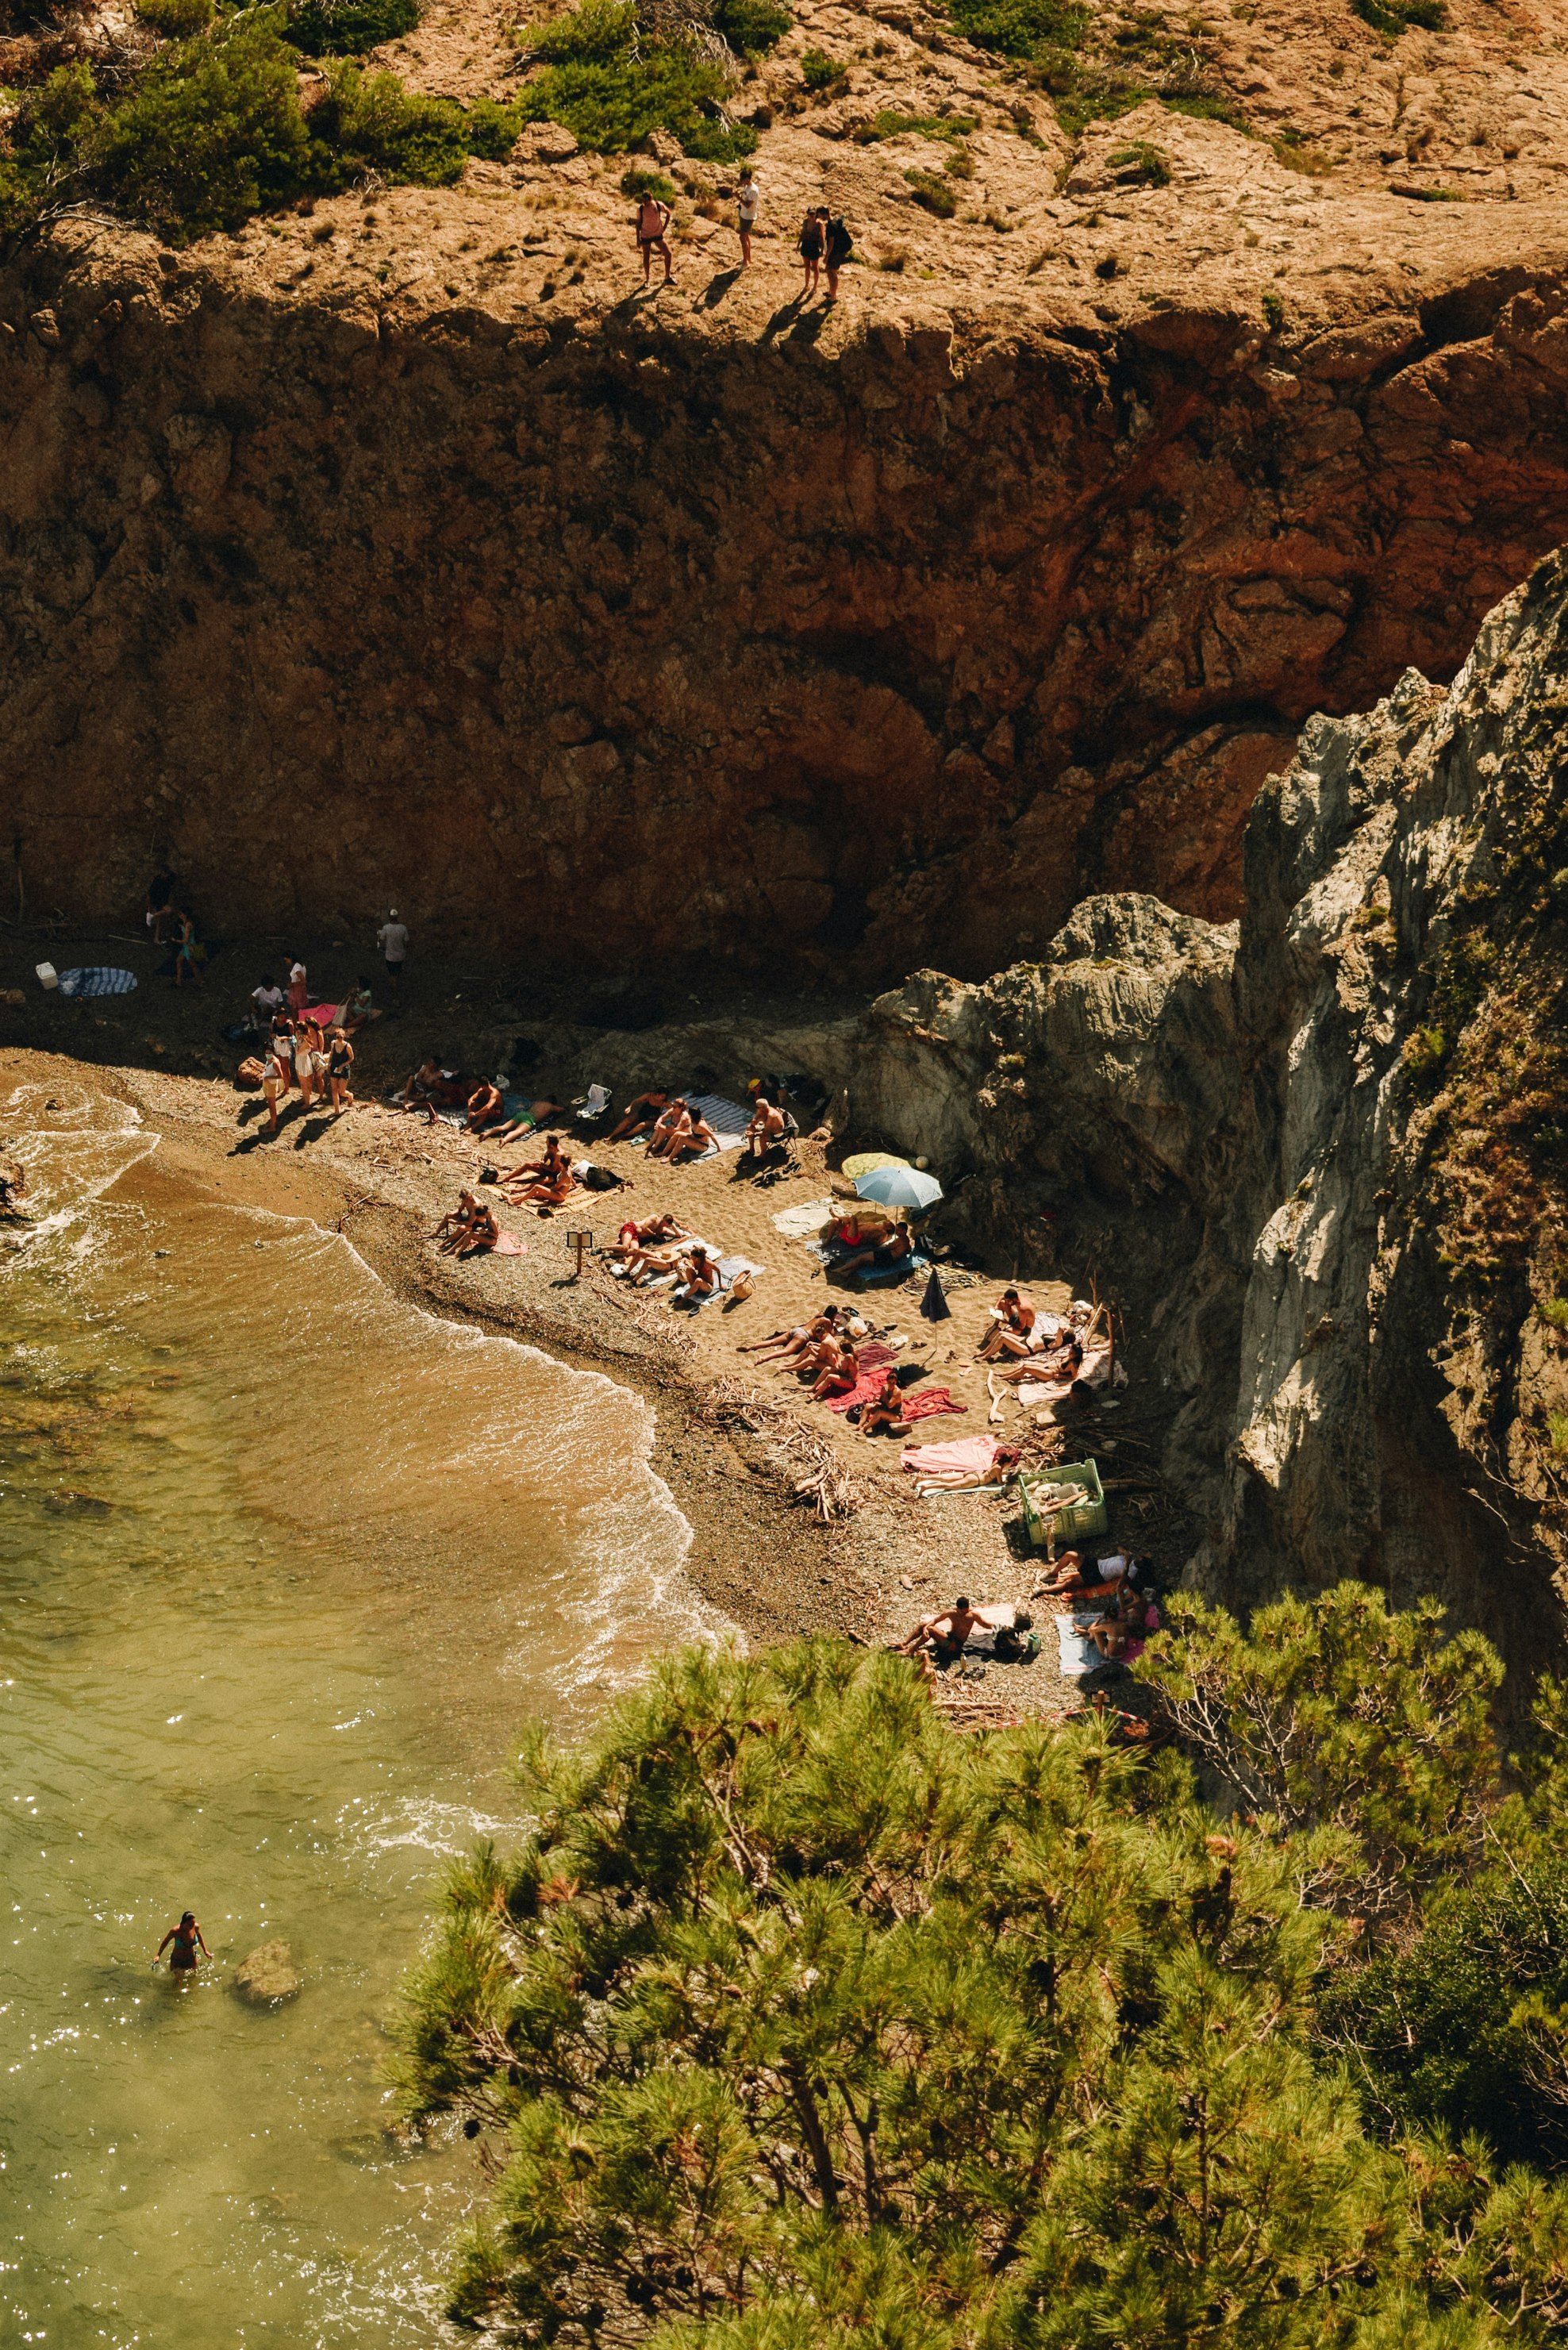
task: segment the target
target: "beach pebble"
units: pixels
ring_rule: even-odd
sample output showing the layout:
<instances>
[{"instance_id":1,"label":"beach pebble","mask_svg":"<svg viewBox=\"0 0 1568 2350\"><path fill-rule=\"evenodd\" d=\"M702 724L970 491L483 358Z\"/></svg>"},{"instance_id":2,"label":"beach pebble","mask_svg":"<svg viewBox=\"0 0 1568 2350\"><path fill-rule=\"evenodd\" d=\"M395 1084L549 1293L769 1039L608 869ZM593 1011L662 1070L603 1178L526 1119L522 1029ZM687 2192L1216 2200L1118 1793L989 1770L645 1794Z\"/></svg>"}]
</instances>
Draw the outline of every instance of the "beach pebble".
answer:
<instances>
[{"instance_id":1,"label":"beach pebble","mask_svg":"<svg viewBox=\"0 0 1568 2350\"><path fill-rule=\"evenodd\" d=\"M257 2006L272 2006L296 1996L305 1980L287 1943L279 1939L257 1947L236 1967L232 1986L245 2002Z\"/></svg>"}]
</instances>

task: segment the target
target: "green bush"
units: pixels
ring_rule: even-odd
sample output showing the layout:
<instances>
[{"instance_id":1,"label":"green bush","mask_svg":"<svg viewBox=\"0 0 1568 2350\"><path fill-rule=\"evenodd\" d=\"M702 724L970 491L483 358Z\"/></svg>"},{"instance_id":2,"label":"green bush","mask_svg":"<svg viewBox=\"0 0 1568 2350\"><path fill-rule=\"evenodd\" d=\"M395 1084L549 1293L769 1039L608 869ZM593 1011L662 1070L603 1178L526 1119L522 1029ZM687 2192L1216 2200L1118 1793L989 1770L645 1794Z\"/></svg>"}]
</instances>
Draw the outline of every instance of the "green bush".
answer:
<instances>
[{"instance_id":1,"label":"green bush","mask_svg":"<svg viewBox=\"0 0 1568 2350\"><path fill-rule=\"evenodd\" d=\"M1136 176L1143 184L1161 189L1170 183L1171 175L1168 160L1162 151L1149 142L1140 140L1130 142L1113 151L1107 159L1109 168L1126 177Z\"/></svg>"},{"instance_id":2,"label":"green bush","mask_svg":"<svg viewBox=\"0 0 1568 2350\"><path fill-rule=\"evenodd\" d=\"M904 135L916 135L956 143L975 129L974 118L961 114L922 116L898 109L880 109L855 132L858 143L870 143Z\"/></svg>"},{"instance_id":3,"label":"green bush","mask_svg":"<svg viewBox=\"0 0 1568 2350\"><path fill-rule=\"evenodd\" d=\"M929 213L943 219L952 218L958 210L958 198L944 177L917 169L907 169L902 175L913 192L915 202Z\"/></svg>"},{"instance_id":4,"label":"green bush","mask_svg":"<svg viewBox=\"0 0 1568 2350\"><path fill-rule=\"evenodd\" d=\"M1090 18L1090 10L1073 0L949 0L948 15L955 30L977 46L1020 60L1035 59L1047 50L1071 52L1080 45Z\"/></svg>"},{"instance_id":5,"label":"green bush","mask_svg":"<svg viewBox=\"0 0 1568 2350\"><path fill-rule=\"evenodd\" d=\"M847 66L818 48L808 47L802 52L800 62L804 84L809 90L823 91L844 80L847 75Z\"/></svg>"},{"instance_id":6,"label":"green bush","mask_svg":"<svg viewBox=\"0 0 1568 2350\"><path fill-rule=\"evenodd\" d=\"M12 131L13 172L19 191L25 190L30 179L75 170L81 149L101 122L104 109L99 99L91 68L86 62L79 62L54 68L42 84L23 95Z\"/></svg>"},{"instance_id":7,"label":"green bush","mask_svg":"<svg viewBox=\"0 0 1568 2350\"><path fill-rule=\"evenodd\" d=\"M1222 95L1197 93L1184 96L1162 96L1161 103L1167 110L1197 120L1218 120L1250 137L1254 135L1251 119L1235 100Z\"/></svg>"},{"instance_id":8,"label":"green bush","mask_svg":"<svg viewBox=\"0 0 1568 2350\"><path fill-rule=\"evenodd\" d=\"M414 29L421 18L420 0L290 0L284 34L290 43L311 57L360 56Z\"/></svg>"},{"instance_id":9,"label":"green bush","mask_svg":"<svg viewBox=\"0 0 1568 2350\"><path fill-rule=\"evenodd\" d=\"M135 12L139 19L167 39L185 39L203 30L213 22L215 13L214 0L135 0Z\"/></svg>"},{"instance_id":10,"label":"green bush","mask_svg":"<svg viewBox=\"0 0 1568 2350\"><path fill-rule=\"evenodd\" d=\"M618 184L622 194L636 201L649 195L672 205L679 191L667 175L654 168L634 167L623 174Z\"/></svg>"},{"instance_id":11,"label":"green bush","mask_svg":"<svg viewBox=\"0 0 1568 2350\"><path fill-rule=\"evenodd\" d=\"M1349 2076L1323 2049L1316 2006L1333 1929L1301 1905L1314 1852L1203 1808L1185 1762L1119 1750L1096 1718L955 1737L904 1660L816 1640L749 1659L700 1652L663 1660L580 1753L531 1739L521 1770L533 1831L508 1859L487 1845L450 1872L443 1933L412 1984L401 2036L404 2108L414 2122L456 2115L487 2137L493 2206L462 2253L452 2303L459 2322L512 2342L650 2344L650 2350L1540 2350L1556 2343L1568 2282L1568 2190L1523 2171L1494 2183L1480 2146L1380 2145L1364 2130ZM1428 1659L1425 1631L1383 1643L1393 1711L1416 1721ZM1373 1762L1368 1798L1398 1797L1400 1754Z\"/></svg>"},{"instance_id":12,"label":"green bush","mask_svg":"<svg viewBox=\"0 0 1568 2350\"><path fill-rule=\"evenodd\" d=\"M570 130L584 147L604 153L627 152L659 127L674 133L690 157L720 161L732 161L755 151L758 133L747 123L730 124L721 117L729 85L723 71L673 43L633 48L639 21L635 0L582 0L581 5L520 37L531 56L545 62L545 70L526 83L515 104L520 120L556 120Z\"/></svg>"},{"instance_id":13,"label":"green bush","mask_svg":"<svg viewBox=\"0 0 1568 2350\"><path fill-rule=\"evenodd\" d=\"M1432 30L1441 30L1447 26L1447 11L1443 0L1351 0L1354 12L1367 24L1390 37L1396 37L1412 26Z\"/></svg>"},{"instance_id":14,"label":"green bush","mask_svg":"<svg viewBox=\"0 0 1568 2350\"><path fill-rule=\"evenodd\" d=\"M788 10L771 0L713 0L712 20L715 28L739 56L752 60L768 54L791 27L794 20Z\"/></svg>"},{"instance_id":15,"label":"green bush","mask_svg":"<svg viewBox=\"0 0 1568 2350\"><path fill-rule=\"evenodd\" d=\"M234 227L265 203L295 194L305 182L310 145L297 99L294 56L267 21L242 20L221 37L192 39L161 53L94 130L87 161L92 182L118 209L174 235Z\"/></svg>"},{"instance_id":16,"label":"green bush","mask_svg":"<svg viewBox=\"0 0 1568 2350\"><path fill-rule=\"evenodd\" d=\"M467 122L462 109L453 101L407 90L396 76L385 70L369 73L348 61L332 60L328 68L328 89L311 115L312 160L318 185L341 186L361 171L372 168L397 181L433 186L452 184L461 174L470 149Z\"/></svg>"}]
</instances>

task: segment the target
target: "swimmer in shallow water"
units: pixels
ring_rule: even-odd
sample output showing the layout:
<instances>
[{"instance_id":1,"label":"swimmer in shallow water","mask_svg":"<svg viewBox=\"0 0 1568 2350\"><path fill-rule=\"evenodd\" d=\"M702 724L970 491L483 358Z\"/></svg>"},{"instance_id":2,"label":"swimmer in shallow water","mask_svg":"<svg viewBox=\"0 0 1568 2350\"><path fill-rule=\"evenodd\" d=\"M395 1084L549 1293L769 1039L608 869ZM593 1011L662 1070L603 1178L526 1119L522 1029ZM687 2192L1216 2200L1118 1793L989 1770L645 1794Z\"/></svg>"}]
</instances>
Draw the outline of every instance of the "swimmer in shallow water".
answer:
<instances>
[{"instance_id":1,"label":"swimmer in shallow water","mask_svg":"<svg viewBox=\"0 0 1568 2350\"><path fill-rule=\"evenodd\" d=\"M161 1958L166 1949L170 1950L169 1965L171 1974L193 1971L199 1964L198 1953L211 1959L212 1955L192 1913L184 1912L177 1926L166 1932L156 1955Z\"/></svg>"}]
</instances>

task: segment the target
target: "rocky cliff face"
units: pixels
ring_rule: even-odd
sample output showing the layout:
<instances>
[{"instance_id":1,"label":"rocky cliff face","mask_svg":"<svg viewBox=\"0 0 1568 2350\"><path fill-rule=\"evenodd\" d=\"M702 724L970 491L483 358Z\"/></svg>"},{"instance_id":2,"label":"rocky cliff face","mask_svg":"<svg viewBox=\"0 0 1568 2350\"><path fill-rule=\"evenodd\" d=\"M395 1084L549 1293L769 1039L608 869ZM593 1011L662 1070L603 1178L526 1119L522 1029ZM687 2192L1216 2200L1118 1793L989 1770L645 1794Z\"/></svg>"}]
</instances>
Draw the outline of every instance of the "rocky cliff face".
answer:
<instances>
[{"instance_id":1,"label":"rocky cliff face","mask_svg":"<svg viewBox=\"0 0 1568 2350\"><path fill-rule=\"evenodd\" d=\"M1044 961L973 989L928 972L874 1006L869 1036L817 1055L833 1077L859 1068L857 1120L971 1171L958 1196L969 1222L1033 1270L1093 1268L1129 1305L1139 1354L1172 1393L1167 1469L1193 1502L1206 1531L1190 1571L1199 1585L1244 1603L1291 1583L1368 1575L1402 1601L1436 1592L1527 1671L1562 1657L1568 1513L1568 1057L1562 1024L1568 986L1568 561L1556 555L1490 617L1449 692L1410 672L1368 716L1311 722L1290 770L1263 789L1247 833L1245 903L1239 926L1210 927L1144 898L1101 898L1079 908Z\"/></svg>"}]
</instances>

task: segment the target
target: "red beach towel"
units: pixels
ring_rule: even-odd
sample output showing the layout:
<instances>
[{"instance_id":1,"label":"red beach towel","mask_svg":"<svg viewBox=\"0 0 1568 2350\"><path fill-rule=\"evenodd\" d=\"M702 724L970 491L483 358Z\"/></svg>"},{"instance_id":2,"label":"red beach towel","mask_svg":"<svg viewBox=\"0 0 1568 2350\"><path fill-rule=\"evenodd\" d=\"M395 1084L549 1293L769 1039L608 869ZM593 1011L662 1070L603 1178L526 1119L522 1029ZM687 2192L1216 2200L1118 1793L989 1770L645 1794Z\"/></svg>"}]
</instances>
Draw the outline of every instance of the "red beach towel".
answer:
<instances>
[{"instance_id":1,"label":"red beach towel","mask_svg":"<svg viewBox=\"0 0 1568 2350\"><path fill-rule=\"evenodd\" d=\"M893 1350L878 1343L874 1342L856 1350L860 1368L856 1386L851 1389L827 1399L832 1411L842 1414L858 1403L863 1403L881 1390L887 1364L894 1359Z\"/></svg>"},{"instance_id":2,"label":"red beach towel","mask_svg":"<svg viewBox=\"0 0 1568 2350\"><path fill-rule=\"evenodd\" d=\"M948 1388L944 1387L927 1389L903 1399L901 1406L902 1417L908 1422L950 1413L965 1413L968 1407L953 1400Z\"/></svg>"}]
</instances>

